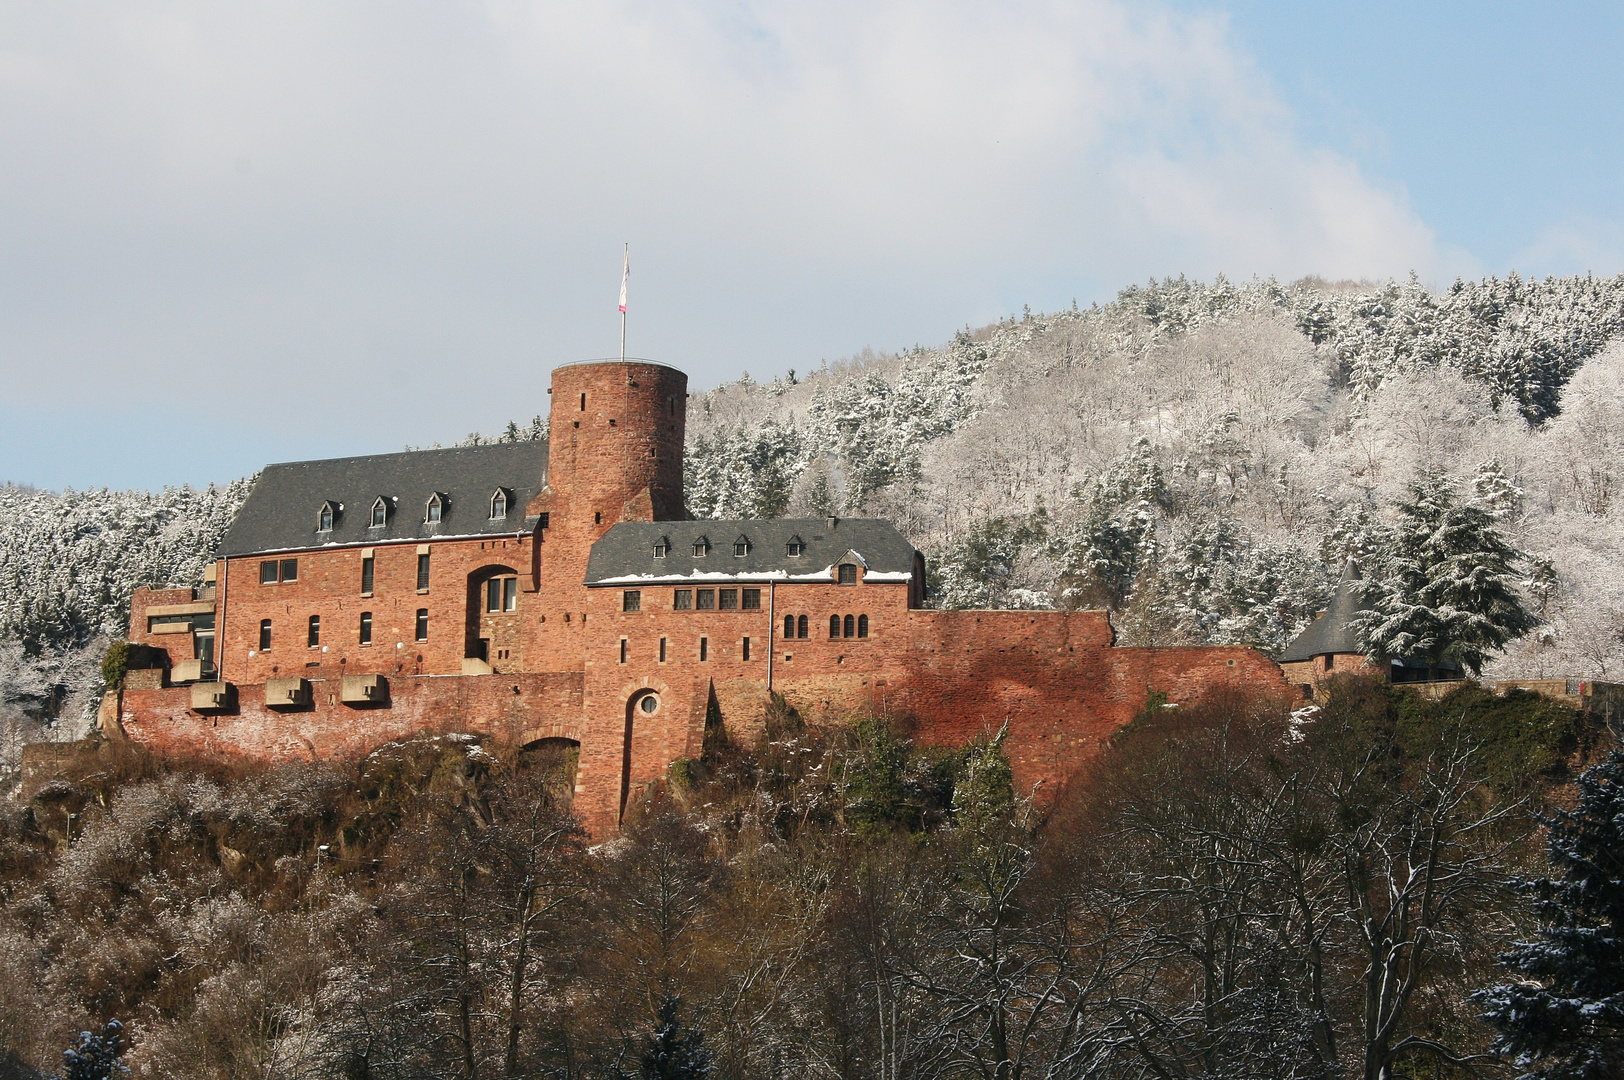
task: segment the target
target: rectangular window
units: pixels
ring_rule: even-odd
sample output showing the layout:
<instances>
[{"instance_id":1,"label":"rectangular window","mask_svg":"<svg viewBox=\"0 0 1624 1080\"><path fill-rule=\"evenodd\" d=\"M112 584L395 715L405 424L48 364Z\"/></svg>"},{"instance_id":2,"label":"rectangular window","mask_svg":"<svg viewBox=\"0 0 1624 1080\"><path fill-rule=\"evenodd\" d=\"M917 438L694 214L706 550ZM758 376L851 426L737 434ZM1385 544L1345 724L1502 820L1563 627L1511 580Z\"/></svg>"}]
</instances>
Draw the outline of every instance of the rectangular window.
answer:
<instances>
[{"instance_id":1,"label":"rectangular window","mask_svg":"<svg viewBox=\"0 0 1624 1080\"><path fill-rule=\"evenodd\" d=\"M738 590L730 588L718 589L718 610L737 610L738 604Z\"/></svg>"},{"instance_id":2,"label":"rectangular window","mask_svg":"<svg viewBox=\"0 0 1624 1080\"><path fill-rule=\"evenodd\" d=\"M699 661L705 661L708 659L708 638L702 636L699 640Z\"/></svg>"},{"instance_id":3,"label":"rectangular window","mask_svg":"<svg viewBox=\"0 0 1624 1080\"><path fill-rule=\"evenodd\" d=\"M741 609L746 610L761 610L761 589L746 588L741 590Z\"/></svg>"},{"instance_id":4,"label":"rectangular window","mask_svg":"<svg viewBox=\"0 0 1624 1080\"><path fill-rule=\"evenodd\" d=\"M696 610L715 610L716 604L715 589L696 589Z\"/></svg>"},{"instance_id":5,"label":"rectangular window","mask_svg":"<svg viewBox=\"0 0 1624 1080\"><path fill-rule=\"evenodd\" d=\"M415 639L420 642L428 641L429 614L428 609L417 609L415 623Z\"/></svg>"},{"instance_id":6,"label":"rectangular window","mask_svg":"<svg viewBox=\"0 0 1624 1080\"><path fill-rule=\"evenodd\" d=\"M744 661L750 661L750 638L746 637L742 639L741 652L741 659Z\"/></svg>"},{"instance_id":7,"label":"rectangular window","mask_svg":"<svg viewBox=\"0 0 1624 1080\"><path fill-rule=\"evenodd\" d=\"M838 565L838 583L842 585L856 584L857 579L857 568L855 564L843 563Z\"/></svg>"},{"instance_id":8,"label":"rectangular window","mask_svg":"<svg viewBox=\"0 0 1624 1080\"><path fill-rule=\"evenodd\" d=\"M320 615L313 615L309 617L308 626L307 643L308 647L318 647L320 644Z\"/></svg>"},{"instance_id":9,"label":"rectangular window","mask_svg":"<svg viewBox=\"0 0 1624 1080\"><path fill-rule=\"evenodd\" d=\"M261 561L260 568L260 583L264 585L278 583L278 562L274 560Z\"/></svg>"},{"instance_id":10,"label":"rectangular window","mask_svg":"<svg viewBox=\"0 0 1624 1080\"><path fill-rule=\"evenodd\" d=\"M297 559L283 559L280 563L280 579L283 583L296 582L298 577L297 564Z\"/></svg>"},{"instance_id":11,"label":"rectangular window","mask_svg":"<svg viewBox=\"0 0 1624 1080\"><path fill-rule=\"evenodd\" d=\"M426 592L429 588L430 568L430 554L424 553L417 556L417 590Z\"/></svg>"},{"instance_id":12,"label":"rectangular window","mask_svg":"<svg viewBox=\"0 0 1624 1080\"><path fill-rule=\"evenodd\" d=\"M374 557L364 557L361 563L361 585L360 590L363 595L370 595L374 592L375 562Z\"/></svg>"},{"instance_id":13,"label":"rectangular window","mask_svg":"<svg viewBox=\"0 0 1624 1080\"><path fill-rule=\"evenodd\" d=\"M673 595L673 610L682 611L691 610L693 605L692 589L675 589Z\"/></svg>"},{"instance_id":14,"label":"rectangular window","mask_svg":"<svg viewBox=\"0 0 1624 1080\"><path fill-rule=\"evenodd\" d=\"M486 602L485 609L489 614L501 611L502 594L501 589L501 579L497 578L487 580L486 589Z\"/></svg>"},{"instance_id":15,"label":"rectangular window","mask_svg":"<svg viewBox=\"0 0 1624 1080\"><path fill-rule=\"evenodd\" d=\"M540 514L539 527L544 530L550 527L550 512L544 512Z\"/></svg>"},{"instance_id":16,"label":"rectangular window","mask_svg":"<svg viewBox=\"0 0 1624 1080\"><path fill-rule=\"evenodd\" d=\"M372 612L361 612L359 626L359 645L370 645L372 641Z\"/></svg>"},{"instance_id":17,"label":"rectangular window","mask_svg":"<svg viewBox=\"0 0 1624 1080\"><path fill-rule=\"evenodd\" d=\"M664 663L666 659L667 639L662 636L659 640L659 650L658 654L659 662Z\"/></svg>"},{"instance_id":18,"label":"rectangular window","mask_svg":"<svg viewBox=\"0 0 1624 1080\"><path fill-rule=\"evenodd\" d=\"M619 662L624 665L627 661L628 649L628 640L622 637L619 642Z\"/></svg>"},{"instance_id":19,"label":"rectangular window","mask_svg":"<svg viewBox=\"0 0 1624 1080\"><path fill-rule=\"evenodd\" d=\"M516 611L517 577L503 578L503 610L507 612Z\"/></svg>"},{"instance_id":20,"label":"rectangular window","mask_svg":"<svg viewBox=\"0 0 1624 1080\"><path fill-rule=\"evenodd\" d=\"M262 619L260 623L259 636L259 650L264 651L269 650L271 646L271 641L272 621L269 619Z\"/></svg>"},{"instance_id":21,"label":"rectangular window","mask_svg":"<svg viewBox=\"0 0 1624 1080\"><path fill-rule=\"evenodd\" d=\"M640 612L640 590L625 590L623 593L623 612Z\"/></svg>"}]
</instances>

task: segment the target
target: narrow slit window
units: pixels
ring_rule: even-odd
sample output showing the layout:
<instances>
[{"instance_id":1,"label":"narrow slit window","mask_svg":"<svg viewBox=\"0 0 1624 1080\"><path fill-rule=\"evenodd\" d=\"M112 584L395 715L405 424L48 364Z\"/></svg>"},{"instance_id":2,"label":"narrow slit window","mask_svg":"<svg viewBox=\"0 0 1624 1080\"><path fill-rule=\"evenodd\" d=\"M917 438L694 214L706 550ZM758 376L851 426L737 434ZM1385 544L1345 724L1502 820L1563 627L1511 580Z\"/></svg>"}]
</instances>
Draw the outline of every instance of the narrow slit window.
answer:
<instances>
[{"instance_id":1,"label":"narrow slit window","mask_svg":"<svg viewBox=\"0 0 1624 1080\"><path fill-rule=\"evenodd\" d=\"M360 614L358 639L360 645L370 645L372 641L372 614L369 610Z\"/></svg>"},{"instance_id":2,"label":"narrow slit window","mask_svg":"<svg viewBox=\"0 0 1624 1080\"><path fill-rule=\"evenodd\" d=\"M673 594L673 610L678 611L693 610L693 591L689 589L674 589Z\"/></svg>"},{"instance_id":3,"label":"narrow slit window","mask_svg":"<svg viewBox=\"0 0 1624 1080\"><path fill-rule=\"evenodd\" d=\"M836 639L840 637L840 619L838 615L831 615L829 622L829 638Z\"/></svg>"},{"instance_id":4,"label":"narrow slit window","mask_svg":"<svg viewBox=\"0 0 1624 1080\"><path fill-rule=\"evenodd\" d=\"M417 567L416 588L421 591L428 591L430 581L430 554L424 553L417 556Z\"/></svg>"},{"instance_id":5,"label":"narrow slit window","mask_svg":"<svg viewBox=\"0 0 1624 1080\"><path fill-rule=\"evenodd\" d=\"M262 619L260 623L259 632L259 651L266 651L271 648L272 634L272 620L268 619Z\"/></svg>"},{"instance_id":6,"label":"narrow slit window","mask_svg":"<svg viewBox=\"0 0 1624 1080\"><path fill-rule=\"evenodd\" d=\"M583 412L586 411L586 392L581 392L579 399L579 411Z\"/></svg>"},{"instance_id":7,"label":"narrow slit window","mask_svg":"<svg viewBox=\"0 0 1624 1080\"><path fill-rule=\"evenodd\" d=\"M797 620L795 636L799 639L806 639L809 635L809 623L807 615L800 615Z\"/></svg>"},{"instance_id":8,"label":"narrow slit window","mask_svg":"<svg viewBox=\"0 0 1624 1080\"><path fill-rule=\"evenodd\" d=\"M628 640L622 637L619 642L619 663L626 664L628 657Z\"/></svg>"},{"instance_id":9,"label":"narrow slit window","mask_svg":"<svg viewBox=\"0 0 1624 1080\"><path fill-rule=\"evenodd\" d=\"M666 660L667 640L664 636L659 639L658 654L659 662L664 663Z\"/></svg>"},{"instance_id":10,"label":"narrow slit window","mask_svg":"<svg viewBox=\"0 0 1624 1080\"><path fill-rule=\"evenodd\" d=\"M741 648L741 659L744 661L750 661L750 638L746 637L742 639Z\"/></svg>"},{"instance_id":11,"label":"narrow slit window","mask_svg":"<svg viewBox=\"0 0 1624 1080\"><path fill-rule=\"evenodd\" d=\"M861 639L869 637L869 617L865 614L858 616L857 623L857 637Z\"/></svg>"},{"instance_id":12,"label":"narrow slit window","mask_svg":"<svg viewBox=\"0 0 1624 1080\"><path fill-rule=\"evenodd\" d=\"M843 636L847 638L855 637L854 615L848 614L844 617L843 626Z\"/></svg>"},{"instance_id":13,"label":"narrow slit window","mask_svg":"<svg viewBox=\"0 0 1624 1080\"><path fill-rule=\"evenodd\" d=\"M702 636L699 640L699 660L703 662L708 659L708 638Z\"/></svg>"},{"instance_id":14,"label":"narrow slit window","mask_svg":"<svg viewBox=\"0 0 1624 1080\"><path fill-rule=\"evenodd\" d=\"M623 593L623 612L640 612L640 590L625 590Z\"/></svg>"},{"instance_id":15,"label":"narrow slit window","mask_svg":"<svg viewBox=\"0 0 1624 1080\"><path fill-rule=\"evenodd\" d=\"M415 639L420 642L427 642L429 635L429 614L428 609L417 609L415 621Z\"/></svg>"},{"instance_id":16,"label":"narrow slit window","mask_svg":"<svg viewBox=\"0 0 1624 1080\"><path fill-rule=\"evenodd\" d=\"M365 595L370 595L374 591L375 571L375 559L371 557L364 557L361 563L361 582L360 591Z\"/></svg>"},{"instance_id":17,"label":"narrow slit window","mask_svg":"<svg viewBox=\"0 0 1624 1080\"><path fill-rule=\"evenodd\" d=\"M320 644L320 615L310 615L308 622L307 647L318 647Z\"/></svg>"}]
</instances>

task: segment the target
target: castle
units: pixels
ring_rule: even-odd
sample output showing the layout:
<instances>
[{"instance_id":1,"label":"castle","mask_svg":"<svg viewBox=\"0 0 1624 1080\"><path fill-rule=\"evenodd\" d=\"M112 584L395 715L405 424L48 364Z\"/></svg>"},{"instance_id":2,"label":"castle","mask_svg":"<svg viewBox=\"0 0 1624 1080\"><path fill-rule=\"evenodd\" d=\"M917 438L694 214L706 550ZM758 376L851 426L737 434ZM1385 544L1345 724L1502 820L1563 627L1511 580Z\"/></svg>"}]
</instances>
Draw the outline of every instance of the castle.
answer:
<instances>
[{"instance_id":1,"label":"castle","mask_svg":"<svg viewBox=\"0 0 1624 1080\"><path fill-rule=\"evenodd\" d=\"M1119 648L1103 611L940 611L926 608L926 560L889 522L870 519L689 520L682 495L687 376L661 364L626 361L573 364L552 372L550 439L266 466L199 586L138 590L131 601L131 671L104 711L103 728L160 752L237 754L265 760L359 756L390 740L426 731L472 731L522 747L553 740L578 751L574 809L594 833L614 831L632 793L663 776L674 761L700 753L708 721L747 735L773 692L809 716L869 708L911 718L922 741L955 745L1008 724L1007 748L1020 790L1054 790L1155 693L1174 705L1224 682L1289 691L1278 665L1251 647Z\"/></svg>"}]
</instances>

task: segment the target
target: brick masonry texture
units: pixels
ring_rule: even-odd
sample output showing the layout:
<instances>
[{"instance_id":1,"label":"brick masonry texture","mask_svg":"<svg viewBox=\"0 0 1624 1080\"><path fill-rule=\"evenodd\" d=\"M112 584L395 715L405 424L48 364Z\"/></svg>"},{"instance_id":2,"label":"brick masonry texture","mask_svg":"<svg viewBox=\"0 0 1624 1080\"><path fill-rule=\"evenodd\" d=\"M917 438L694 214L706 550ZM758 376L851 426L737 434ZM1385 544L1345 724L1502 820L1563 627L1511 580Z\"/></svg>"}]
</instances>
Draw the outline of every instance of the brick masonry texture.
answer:
<instances>
[{"instance_id":1,"label":"brick masonry texture","mask_svg":"<svg viewBox=\"0 0 1624 1080\"><path fill-rule=\"evenodd\" d=\"M1103 612L932 611L913 607L909 582L828 581L761 584L760 610L675 610L671 586L641 587L637 611L624 611L624 590L583 585L590 547L620 520L681 520L686 377L673 369L645 363L593 363L554 371L547 483L505 536L277 553L298 560L297 581L260 585L259 556L220 563L214 590L139 590L132 601L131 640L168 650L171 663L192 657L190 636L148 633L150 610L213 604L220 679L233 685L236 702L217 712L194 711L187 686L165 686L160 672L133 673L107 727L163 753L214 753L266 760L356 758L387 741L423 732L468 731L520 746L553 737L578 743L575 809L594 833L613 832L629 796L663 777L674 760L700 754L711 701L736 737L752 737L771 689L817 722L877 709L909 724L920 742L956 745L1008 725L1007 749L1021 790L1051 795L1158 692L1174 707L1220 685L1289 695L1280 667L1249 648L1117 648ZM343 675L384 675L388 702L356 706L339 700ZM264 683L287 678L309 679L309 704L286 710L266 706ZM483 596L491 577L515 579L514 611L487 612ZM867 637L844 636L847 615L867 617ZM483 651L492 673L465 674L465 660ZM362 595L362 559L375 560L371 594ZM418 558L429 556L429 587L418 589ZM271 620L271 648L260 649L261 620ZM370 613L371 643L361 643L361 614ZM309 645L310 617L319 617L319 642ZM794 617L797 636L785 639L784 616ZM419 640L418 611L427 611L427 634Z\"/></svg>"}]
</instances>

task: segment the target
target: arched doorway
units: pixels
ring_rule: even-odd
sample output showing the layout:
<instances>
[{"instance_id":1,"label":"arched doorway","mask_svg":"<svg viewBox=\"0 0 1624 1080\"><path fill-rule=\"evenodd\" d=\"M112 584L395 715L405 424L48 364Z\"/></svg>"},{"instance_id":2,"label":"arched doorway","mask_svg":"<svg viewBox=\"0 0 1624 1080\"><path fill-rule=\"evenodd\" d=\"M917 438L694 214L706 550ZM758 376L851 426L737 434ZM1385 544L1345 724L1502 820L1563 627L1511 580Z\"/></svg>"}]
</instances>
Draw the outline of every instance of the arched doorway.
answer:
<instances>
[{"instance_id":1,"label":"arched doorway","mask_svg":"<svg viewBox=\"0 0 1624 1080\"><path fill-rule=\"evenodd\" d=\"M519 584L517 571L507 565L488 565L475 570L468 575L465 657L483 659L496 672L520 670L522 641L519 620Z\"/></svg>"},{"instance_id":2,"label":"arched doorway","mask_svg":"<svg viewBox=\"0 0 1624 1080\"><path fill-rule=\"evenodd\" d=\"M532 774L543 787L555 806L569 811L573 803L579 762L580 744L577 740L563 737L550 737L533 741L521 747L518 762L520 770Z\"/></svg>"},{"instance_id":3,"label":"arched doorway","mask_svg":"<svg viewBox=\"0 0 1624 1080\"><path fill-rule=\"evenodd\" d=\"M633 748L633 737L637 722L651 720L659 714L662 704L660 693L652 689L641 689L629 696L626 707L620 798L619 803L619 820L624 819L632 784Z\"/></svg>"}]
</instances>

